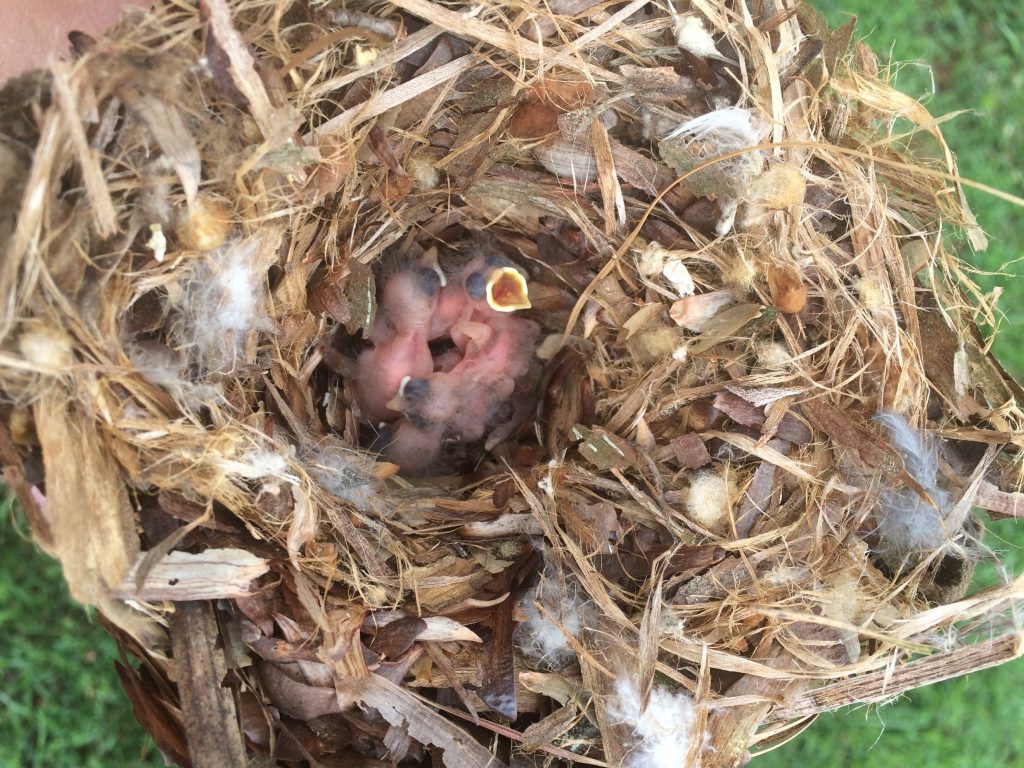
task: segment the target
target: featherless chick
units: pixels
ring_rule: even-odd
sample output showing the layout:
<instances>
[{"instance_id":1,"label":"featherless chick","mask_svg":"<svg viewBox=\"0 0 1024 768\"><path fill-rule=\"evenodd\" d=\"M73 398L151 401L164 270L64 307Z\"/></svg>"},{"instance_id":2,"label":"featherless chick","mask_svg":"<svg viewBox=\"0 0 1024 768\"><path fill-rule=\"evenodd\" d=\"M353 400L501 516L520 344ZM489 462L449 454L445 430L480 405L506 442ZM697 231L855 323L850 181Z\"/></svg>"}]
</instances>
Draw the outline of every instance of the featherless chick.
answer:
<instances>
[{"instance_id":1,"label":"featherless chick","mask_svg":"<svg viewBox=\"0 0 1024 768\"><path fill-rule=\"evenodd\" d=\"M411 378L402 382L397 396L387 403L389 408L400 412L410 421L419 426L444 424L450 427L461 441L470 442L481 438L503 403L511 397L515 389L516 380L528 373L539 333L539 326L531 320L518 317L495 315L487 320L474 323L464 357L447 372L439 372L425 378ZM477 325L487 330L486 334L480 333Z\"/></svg>"},{"instance_id":2,"label":"featherless chick","mask_svg":"<svg viewBox=\"0 0 1024 768\"><path fill-rule=\"evenodd\" d=\"M442 291L431 325L430 338L435 339L450 335L457 346L464 348L465 337L460 330L461 324L473 319L474 314L492 316L496 313L507 313L530 308L526 277L504 257L499 255L476 256L449 282Z\"/></svg>"},{"instance_id":3,"label":"featherless chick","mask_svg":"<svg viewBox=\"0 0 1024 768\"><path fill-rule=\"evenodd\" d=\"M426 256L416 268L395 272L385 284L377 319L367 336L373 347L363 352L358 361L357 398L364 419L382 430L374 446L406 473L420 473L435 465L447 442L471 443L483 438L515 391L517 380L528 374L541 329L535 322L510 313L530 307L527 283L523 273L502 256L480 254L446 282L434 260ZM428 342L450 338L451 346L432 355Z\"/></svg>"},{"instance_id":4,"label":"featherless chick","mask_svg":"<svg viewBox=\"0 0 1024 768\"><path fill-rule=\"evenodd\" d=\"M394 420L400 415L389 409L386 403L397 394L400 383L406 377L428 376L434 371L434 364L428 342L429 327L438 304L441 287L441 274L428 266L421 265L394 273L386 283L376 319L367 336L373 345L359 356L356 394L363 418L373 424Z\"/></svg>"},{"instance_id":5,"label":"featherless chick","mask_svg":"<svg viewBox=\"0 0 1024 768\"><path fill-rule=\"evenodd\" d=\"M419 474L432 467L438 459L442 451L445 429L444 424L427 424L420 427L403 417L393 423L385 426L373 448L381 451L387 460L399 466L405 474Z\"/></svg>"}]
</instances>

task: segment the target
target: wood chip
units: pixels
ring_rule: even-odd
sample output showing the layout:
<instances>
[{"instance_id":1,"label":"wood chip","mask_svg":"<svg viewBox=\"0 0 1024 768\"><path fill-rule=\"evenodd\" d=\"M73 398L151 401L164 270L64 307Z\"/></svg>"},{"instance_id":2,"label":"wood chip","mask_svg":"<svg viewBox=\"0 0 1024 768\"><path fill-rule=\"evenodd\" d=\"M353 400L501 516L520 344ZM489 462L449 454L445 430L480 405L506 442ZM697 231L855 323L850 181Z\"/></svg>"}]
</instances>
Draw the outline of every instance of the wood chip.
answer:
<instances>
[{"instance_id":1,"label":"wood chip","mask_svg":"<svg viewBox=\"0 0 1024 768\"><path fill-rule=\"evenodd\" d=\"M135 573L145 554L140 552L140 558L121 582L115 594L120 598L147 602L201 600L248 596L252 594L251 582L269 571L269 562L243 549L226 548L222 549L209 549L197 554L181 551L170 552L150 568L141 585L136 584Z\"/></svg>"}]
</instances>

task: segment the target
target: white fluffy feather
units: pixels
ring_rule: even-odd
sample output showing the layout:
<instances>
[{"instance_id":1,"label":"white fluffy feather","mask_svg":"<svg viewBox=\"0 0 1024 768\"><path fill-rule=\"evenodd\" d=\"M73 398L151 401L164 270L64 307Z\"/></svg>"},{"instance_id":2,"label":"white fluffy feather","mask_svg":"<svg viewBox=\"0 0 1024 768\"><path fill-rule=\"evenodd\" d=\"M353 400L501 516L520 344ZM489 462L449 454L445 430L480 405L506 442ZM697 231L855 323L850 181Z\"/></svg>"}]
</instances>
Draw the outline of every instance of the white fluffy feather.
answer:
<instances>
[{"instance_id":1,"label":"white fluffy feather","mask_svg":"<svg viewBox=\"0 0 1024 768\"><path fill-rule=\"evenodd\" d=\"M249 363L254 361L245 358L244 352L249 335L257 331L269 332L274 329L267 310L268 301L267 271L276 258L277 238L259 234L231 241L200 258L179 300L183 317L182 340L191 347L201 367L210 370L229 370L240 362Z\"/></svg>"},{"instance_id":2,"label":"white fluffy feather","mask_svg":"<svg viewBox=\"0 0 1024 768\"><path fill-rule=\"evenodd\" d=\"M593 605L585 601L579 590L572 587L563 588L556 579L544 579L535 593L528 594L521 602L520 609L527 620L517 627L515 638L517 644L525 655L542 662L550 668L560 669L575 659L576 654L565 635L576 637L586 627L594 625ZM556 621L550 618L536 606L538 601Z\"/></svg>"},{"instance_id":3,"label":"white fluffy feather","mask_svg":"<svg viewBox=\"0 0 1024 768\"><path fill-rule=\"evenodd\" d=\"M249 480L276 478L291 483L298 483L298 478L289 472L289 466L288 459L276 451L254 448L235 458L217 455L212 459L216 465L227 474Z\"/></svg>"},{"instance_id":4,"label":"white fluffy feather","mask_svg":"<svg viewBox=\"0 0 1024 768\"><path fill-rule=\"evenodd\" d=\"M685 151L692 152L692 162L700 163L728 153L757 146L760 142L764 128L749 110L732 105L706 113L679 125L666 136L666 142L681 137ZM752 150L719 163L696 174L691 180L691 184L707 188L702 194L713 194L720 199L721 213L716 226L717 235L723 236L732 229L738 210L740 197L745 194L753 180L762 172L765 160L763 150Z\"/></svg>"},{"instance_id":5,"label":"white fluffy feather","mask_svg":"<svg viewBox=\"0 0 1024 768\"><path fill-rule=\"evenodd\" d=\"M379 483L365 472L356 454L335 443L326 443L308 454L306 462L309 473L324 490L343 500L347 501L360 510L370 510L377 496Z\"/></svg>"},{"instance_id":6,"label":"white fluffy feather","mask_svg":"<svg viewBox=\"0 0 1024 768\"><path fill-rule=\"evenodd\" d=\"M738 149L755 145L759 142L759 136L754 124L750 111L739 107L727 107L703 114L680 125L668 134L668 139L684 136L694 140L714 141L721 152Z\"/></svg>"},{"instance_id":7,"label":"white fluffy feather","mask_svg":"<svg viewBox=\"0 0 1024 768\"><path fill-rule=\"evenodd\" d=\"M674 693L659 685L652 689L645 709L637 686L633 679L626 675L621 675L616 681L614 694L607 704L608 715L614 721L627 725L632 728L634 740L621 768L674 768L683 765L690 748L695 718L693 699L685 692Z\"/></svg>"}]
</instances>

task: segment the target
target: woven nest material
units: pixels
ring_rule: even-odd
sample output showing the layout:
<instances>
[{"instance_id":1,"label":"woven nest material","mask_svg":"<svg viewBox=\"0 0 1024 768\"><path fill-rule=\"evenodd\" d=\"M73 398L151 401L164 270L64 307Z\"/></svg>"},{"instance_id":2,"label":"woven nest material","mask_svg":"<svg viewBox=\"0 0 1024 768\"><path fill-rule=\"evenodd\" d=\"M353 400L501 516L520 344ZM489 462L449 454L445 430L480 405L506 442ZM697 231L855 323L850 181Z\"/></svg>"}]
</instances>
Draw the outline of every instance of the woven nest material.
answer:
<instances>
[{"instance_id":1,"label":"woven nest material","mask_svg":"<svg viewBox=\"0 0 1024 768\"><path fill-rule=\"evenodd\" d=\"M987 303L950 250L985 243L963 201L953 160L928 112L881 82L872 52L795 2L696 0L689 6L634 2L481 3L204 0L135 13L99 42L77 37L78 60L8 85L4 106L0 382L4 395L0 454L41 546L61 560L73 596L96 607L136 665L120 670L137 715L167 757L183 765L348 765L741 765L748 754L795 735L820 712L871 701L1014 658L1022 651L1016 609L1024 584L1014 579L965 597L974 563L991 558L972 506L1010 517L1017 510L1023 393L991 357L975 323L991 322ZM421 467L395 458L360 403L361 377L379 375L364 351L384 349L385 290L413 264L437 263L451 286L471 259L498 255L527 281L532 308L511 313L518 327L479 315L487 329L518 328L529 342L524 365L478 421L481 435L440 422ZM429 350L428 365L463 364L484 347L460 346L453 329ZM382 428L386 436L416 422L403 416Z\"/></svg>"}]
</instances>

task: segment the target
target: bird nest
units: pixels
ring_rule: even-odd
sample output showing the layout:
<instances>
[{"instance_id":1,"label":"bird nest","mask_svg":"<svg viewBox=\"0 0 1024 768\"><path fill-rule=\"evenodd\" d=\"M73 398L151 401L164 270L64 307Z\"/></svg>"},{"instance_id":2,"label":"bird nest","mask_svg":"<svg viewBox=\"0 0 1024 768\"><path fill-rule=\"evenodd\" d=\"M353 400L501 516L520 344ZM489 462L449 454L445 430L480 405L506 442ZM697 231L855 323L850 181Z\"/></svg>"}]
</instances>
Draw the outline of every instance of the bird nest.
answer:
<instances>
[{"instance_id":1,"label":"bird nest","mask_svg":"<svg viewBox=\"0 0 1024 768\"><path fill-rule=\"evenodd\" d=\"M730 766L801 731L821 711L872 701L1016 657L1021 652L1015 610L1024 585L1011 578L967 596L974 563L992 559L972 506L1005 518L1017 510L1022 392L991 357L976 324L992 323L989 306L951 251L985 247L937 125L919 104L886 86L869 49L796 2L704 0L687 5L559 0L544 4L205 0L134 12L101 41L75 35L76 61L9 84L3 103L2 316L0 455L40 545L60 559L74 598L94 606L134 663L119 669L136 714L167 758L184 765L241 765L254 754L286 765L673 765Z\"/></svg>"}]
</instances>

